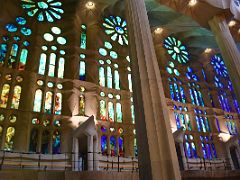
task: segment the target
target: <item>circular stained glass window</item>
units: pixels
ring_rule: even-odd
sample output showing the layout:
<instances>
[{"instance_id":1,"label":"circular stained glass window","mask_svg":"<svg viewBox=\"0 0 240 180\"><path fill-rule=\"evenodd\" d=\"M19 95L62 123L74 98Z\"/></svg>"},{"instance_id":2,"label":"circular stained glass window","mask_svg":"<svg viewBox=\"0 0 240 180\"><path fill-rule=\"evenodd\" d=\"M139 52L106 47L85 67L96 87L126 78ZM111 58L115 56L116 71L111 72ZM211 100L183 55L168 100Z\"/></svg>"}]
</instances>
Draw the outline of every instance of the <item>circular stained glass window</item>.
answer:
<instances>
[{"instance_id":1,"label":"circular stained glass window","mask_svg":"<svg viewBox=\"0 0 240 180\"><path fill-rule=\"evenodd\" d=\"M19 36L15 36L13 37L14 41L19 41L20 39L20 37Z\"/></svg>"},{"instance_id":2,"label":"circular stained glass window","mask_svg":"<svg viewBox=\"0 0 240 180\"><path fill-rule=\"evenodd\" d=\"M107 128L105 126L101 126L101 129L102 133L106 133L107 132Z\"/></svg>"},{"instance_id":3,"label":"circular stained glass window","mask_svg":"<svg viewBox=\"0 0 240 180\"><path fill-rule=\"evenodd\" d=\"M25 25L26 23L26 19L22 17L18 17L17 16L16 21L19 25Z\"/></svg>"},{"instance_id":4,"label":"circular stained glass window","mask_svg":"<svg viewBox=\"0 0 240 180\"><path fill-rule=\"evenodd\" d=\"M38 20L38 21L43 22L43 21L54 22L55 19L61 19L61 16L64 12L62 8L62 3L56 0L22 0L22 8L26 10L28 15L29 16L31 17L36 16Z\"/></svg>"},{"instance_id":5,"label":"circular stained glass window","mask_svg":"<svg viewBox=\"0 0 240 180\"><path fill-rule=\"evenodd\" d=\"M12 75L9 74L5 76L5 79L8 80L12 80Z\"/></svg>"},{"instance_id":6,"label":"circular stained glass window","mask_svg":"<svg viewBox=\"0 0 240 180\"><path fill-rule=\"evenodd\" d=\"M16 78L17 82L22 82L23 80L24 79L20 76L17 76Z\"/></svg>"},{"instance_id":7,"label":"circular stained glass window","mask_svg":"<svg viewBox=\"0 0 240 180\"><path fill-rule=\"evenodd\" d=\"M67 54L66 53L64 50L60 50L60 54L63 55Z\"/></svg>"},{"instance_id":8,"label":"circular stained glass window","mask_svg":"<svg viewBox=\"0 0 240 180\"><path fill-rule=\"evenodd\" d=\"M118 54L114 51L110 51L110 55L113 59L117 59L118 58Z\"/></svg>"},{"instance_id":9,"label":"circular stained glass window","mask_svg":"<svg viewBox=\"0 0 240 180\"><path fill-rule=\"evenodd\" d=\"M80 54L80 58L83 59L87 58L86 57L86 55L84 54Z\"/></svg>"},{"instance_id":10,"label":"circular stained glass window","mask_svg":"<svg viewBox=\"0 0 240 180\"><path fill-rule=\"evenodd\" d=\"M100 92L100 96L103 97L105 96L105 93L104 92Z\"/></svg>"},{"instance_id":11,"label":"circular stained glass window","mask_svg":"<svg viewBox=\"0 0 240 180\"><path fill-rule=\"evenodd\" d=\"M45 40L51 42L49 41L53 41L54 38L53 35L52 35L49 33L45 33L43 36Z\"/></svg>"},{"instance_id":12,"label":"circular stained glass window","mask_svg":"<svg viewBox=\"0 0 240 180\"><path fill-rule=\"evenodd\" d=\"M58 37L57 40L58 43L62 45L65 45L67 41L66 40L64 37Z\"/></svg>"},{"instance_id":13,"label":"circular stained glass window","mask_svg":"<svg viewBox=\"0 0 240 180\"><path fill-rule=\"evenodd\" d=\"M104 63L104 61L103 60L99 60L99 62L102 66Z\"/></svg>"},{"instance_id":14,"label":"circular stained glass window","mask_svg":"<svg viewBox=\"0 0 240 180\"><path fill-rule=\"evenodd\" d=\"M55 46L51 46L51 49L54 51L58 50L57 49L57 47Z\"/></svg>"},{"instance_id":15,"label":"circular stained glass window","mask_svg":"<svg viewBox=\"0 0 240 180\"><path fill-rule=\"evenodd\" d=\"M105 42L104 45L107 49L112 49L112 44L109 42Z\"/></svg>"},{"instance_id":16,"label":"circular stained glass window","mask_svg":"<svg viewBox=\"0 0 240 180\"><path fill-rule=\"evenodd\" d=\"M113 98L113 94L108 94L108 97L112 99Z\"/></svg>"},{"instance_id":17,"label":"circular stained glass window","mask_svg":"<svg viewBox=\"0 0 240 180\"><path fill-rule=\"evenodd\" d=\"M172 57L173 60L177 60L180 63L187 63L185 62L189 61L189 54L185 45L182 44L182 42L174 37L168 36L170 37L167 37L164 41L164 46L167 50L168 54Z\"/></svg>"},{"instance_id":18,"label":"circular stained glass window","mask_svg":"<svg viewBox=\"0 0 240 180\"><path fill-rule=\"evenodd\" d=\"M44 82L41 80L37 80L37 84L40 86L43 86Z\"/></svg>"},{"instance_id":19,"label":"circular stained glass window","mask_svg":"<svg viewBox=\"0 0 240 180\"><path fill-rule=\"evenodd\" d=\"M32 33L31 29L24 27L21 28L21 33L26 36L28 36L32 34Z\"/></svg>"},{"instance_id":20,"label":"circular stained glass window","mask_svg":"<svg viewBox=\"0 0 240 180\"><path fill-rule=\"evenodd\" d=\"M116 99L119 100L121 99L121 96L120 95L116 95Z\"/></svg>"},{"instance_id":21,"label":"circular stained glass window","mask_svg":"<svg viewBox=\"0 0 240 180\"><path fill-rule=\"evenodd\" d=\"M99 54L103 56L107 56L107 52L106 49L102 48L99 49Z\"/></svg>"},{"instance_id":22,"label":"circular stained glass window","mask_svg":"<svg viewBox=\"0 0 240 180\"><path fill-rule=\"evenodd\" d=\"M5 27L7 31L12 32L16 32L18 30L16 25L12 24L7 24Z\"/></svg>"},{"instance_id":23,"label":"circular stained glass window","mask_svg":"<svg viewBox=\"0 0 240 180\"><path fill-rule=\"evenodd\" d=\"M60 127L61 125L60 120L55 120L53 123L54 126L56 127Z\"/></svg>"},{"instance_id":24,"label":"circular stained glass window","mask_svg":"<svg viewBox=\"0 0 240 180\"><path fill-rule=\"evenodd\" d=\"M18 118L14 115L11 115L9 118L10 123L15 123L17 119Z\"/></svg>"},{"instance_id":25,"label":"circular stained glass window","mask_svg":"<svg viewBox=\"0 0 240 180\"><path fill-rule=\"evenodd\" d=\"M27 47L31 44L27 41L24 41L23 44L26 48Z\"/></svg>"},{"instance_id":26,"label":"circular stained glass window","mask_svg":"<svg viewBox=\"0 0 240 180\"><path fill-rule=\"evenodd\" d=\"M52 27L51 30L53 33L58 35L61 34L61 29L57 27Z\"/></svg>"},{"instance_id":27,"label":"circular stained glass window","mask_svg":"<svg viewBox=\"0 0 240 180\"><path fill-rule=\"evenodd\" d=\"M49 50L48 49L47 46L42 46L42 50L45 51Z\"/></svg>"},{"instance_id":28,"label":"circular stained glass window","mask_svg":"<svg viewBox=\"0 0 240 180\"><path fill-rule=\"evenodd\" d=\"M33 118L32 120L32 124L35 125L36 125L40 124L40 120L36 118Z\"/></svg>"},{"instance_id":29,"label":"circular stained glass window","mask_svg":"<svg viewBox=\"0 0 240 180\"><path fill-rule=\"evenodd\" d=\"M63 85L61 84L57 84L57 88L61 90L62 88L63 90Z\"/></svg>"},{"instance_id":30,"label":"circular stained glass window","mask_svg":"<svg viewBox=\"0 0 240 180\"><path fill-rule=\"evenodd\" d=\"M55 85L51 82L48 82L47 85L50 89L51 88Z\"/></svg>"},{"instance_id":31,"label":"circular stained glass window","mask_svg":"<svg viewBox=\"0 0 240 180\"><path fill-rule=\"evenodd\" d=\"M110 36L112 40L117 42L121 45L128 45L127 25L126 21L121 18L122 17L116 16L111 16L109 17L104 19L104 21L103 25L105 28L105 33Z\"/></svg>"}]
</instances>

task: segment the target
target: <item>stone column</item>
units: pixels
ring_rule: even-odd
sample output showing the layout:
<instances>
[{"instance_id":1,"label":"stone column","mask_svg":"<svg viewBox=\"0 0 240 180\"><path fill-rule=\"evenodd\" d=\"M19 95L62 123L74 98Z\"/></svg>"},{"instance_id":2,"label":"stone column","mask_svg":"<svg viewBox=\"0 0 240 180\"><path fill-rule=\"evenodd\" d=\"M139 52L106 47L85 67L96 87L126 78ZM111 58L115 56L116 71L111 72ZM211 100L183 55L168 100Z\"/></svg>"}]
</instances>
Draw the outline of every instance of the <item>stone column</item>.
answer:
<instances>
[{"instance_id":1,"label":"stone column","mask_svg":"<svg viewBox=\"0 0 240 180\"><path fill-rule=\"evenodd\" d=\"M209 24L211 28L211 29L214 34L222 55L225 63L228 69L229 74L234 87L235 93L239 102L240 102L240 89L239 85L240 79L240 53L231 34L228 26L224 17L225 16L215 16L211 21L210 19Z\"/></svg>"},{"instance_id":2,"label":"stone column","mask_svg":"<svg viewBox=\"0 0 240 180\"><path fill-rule=\"evenodd\" d=\"M136 119L137 137L140 141L138 141L139 159L140 175L140 179L145 180L145 179L160 180L170 179L172 180L181 179L174 141L173 142L173 137L171 132L168 111L164 94L162 81L154 47L145 5L143 0L126 0L128 23L130 42L130 52L132 73L133 75L134 99Z\"/></svg>"},{"instance_id":3,"label":"stone column","mask_svg":"<svg viewBox=\"0 0 240 180\"><path fill-rule=\"evenodd\" d=\"M93 159L93 155L94 151L93 144L93 136L91 135L89 135L87 139L88 139L88 156L87 154L88 158L88 171L93 171L93 162L94 164Z\"/></svg>"},{"instance_id":4,"label":"stone column","mask_svg":"<svg viewBox=\"0 0 240 180\"><path fill-rule=\"evenodd\" d=\"M74 137L73 138L73 152L72 157L73 155L72 160L73 158L72 168L73 166L72 170L74 171L78 171L79 169L79 142L78 138Z\"/></svg>"}]
</instances>

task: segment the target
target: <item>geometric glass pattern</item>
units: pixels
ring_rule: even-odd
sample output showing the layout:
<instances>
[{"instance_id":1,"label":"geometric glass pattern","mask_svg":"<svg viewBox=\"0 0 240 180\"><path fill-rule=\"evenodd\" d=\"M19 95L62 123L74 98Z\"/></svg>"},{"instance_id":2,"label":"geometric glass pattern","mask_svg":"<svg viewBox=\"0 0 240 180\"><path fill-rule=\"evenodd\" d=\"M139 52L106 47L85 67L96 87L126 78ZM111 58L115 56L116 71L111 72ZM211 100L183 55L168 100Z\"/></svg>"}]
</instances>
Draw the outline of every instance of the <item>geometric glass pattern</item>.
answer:
<instances>
[{"instance_id":1,"label":"geometric glass pattern","mask_svg":"<svg viewBox=\"0 0 240 180\"><path fill-rule=\"evenodd\" d=\"M61 14L65 13L64 12L62 8L61 9L62 3L56 0L40 0L42 1L34 0L21 0L22 2L22 8L26 10L28 15L29 16L34 17L32 16L37 16L37 20L41 22L46 21L50 22L54 22L54 20L59 19L57 20L61 19Z\"/></svg>"},{"instance_id":2,"label":"geometric glass pattern","mask_svg":"<svg viewBox=\"0 0 240 180\"><path fill-rule=\"evenodd\" d=\"M173 59L173 60L177 60L180 63L187 63L185 62L189 61L189 53L188 53L185 45L183 45L181 41L173 37L170 36L165 39L163 44L165 48L166 48L168 53Z\"/></svg>"},{"instance_id":3,"label":"geometric glass pattern","mask_svg":"<svg viewBox=\"0 0 240 180\"><path fill-rule=\"evenodd\" d=\"M105 28L105 32L106 34L111 36L111 38L113 41L117 41L120 45L128 45L128 40L127 29L126 24L127 26L126 20L123 20L121 17L117 16L110 16L109 18L105 18L104 21L103 25Z\"/></svg>"},{"instance_id":4,"label":"geometric glass pattern","mask_svg":"<svg viewBox=\"0 0 240 180\"><path fill-rule=\"evenodd\" d=\"M214 55L211 59L211 63L213 66L216 73L222 77L228 77L228 74L227 67L226 67L224 62L222 58L220 58L222 57L218 55Z\"/></svg>"}]
</instances>

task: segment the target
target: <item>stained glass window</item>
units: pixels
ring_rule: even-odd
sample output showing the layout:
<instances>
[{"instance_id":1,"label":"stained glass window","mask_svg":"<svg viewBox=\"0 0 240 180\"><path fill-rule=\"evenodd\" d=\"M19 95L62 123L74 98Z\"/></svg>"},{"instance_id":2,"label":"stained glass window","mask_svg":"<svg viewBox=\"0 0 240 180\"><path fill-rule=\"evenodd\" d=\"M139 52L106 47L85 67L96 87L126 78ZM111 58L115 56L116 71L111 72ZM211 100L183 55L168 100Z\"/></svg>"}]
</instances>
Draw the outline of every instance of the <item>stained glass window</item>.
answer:
<instances>
[{"instance_id":1,"label":"stained glass window","mask_svg":"<svg viewBox=\"0 0 240 180\"><path fill-rule=\"evenodd\" d=\"M107 150L107 136L103 135L102 137L101 135L101 150L102 154L106 155L108 153Z\"/></svg>"},{"instance_id":2,"label":"stained glass window","mask_svg":"<svg viewBox=\"0 0 240 180\"><path fill-rule=\"evenodd\" d=\"M168 54L172 57L173 60L177 60L180 63L185 63L189 61L189 54L185 45L182 44L182 42L174 37L168 36L170 37L167 37L164 41L164 46L167 50Z\"/></svg>"},{"instance_id":3,"label":"stained glass window","mask_svg":"<svg viewBox=\"0 0 240 180\"><path fill-rule=\"evenodd\" d=\"M57 130L55 130L52 137L52 153L55 154L60 154L61 150L60 148L61 144L61 139L60 132Z\"/></svg>"},{"instance_id":4,"label":"stained glass window","mask_svg":"<svg viewBox=\"0 0 240 180\"><path fill-rule=\"evenodd\" d=\"M117 122L122 123L122 107L120 103L116 103L116 114Z\"/></svg>"},{"instance_id":5,"label":"stained glass window","mask_svg":"<svg viewBox=\"0 0 240 180\"><path fill-rule=\"evenodd\" d=\"M11 108L16 109L20 108L19 107L20 100L21 94L21 90L22 90L21 86L18 86L18 85L14 87L14 91L13 95L12 100Z\"/></svg>"},{"instance_id":6,"label":"stained glass window","mask_svg":"<svg viewBox=\"0 0 240 180\"><path fill-rule=\"evenodd\" d=\"M103 67L100 67L99 70L99 82L100 86L106 87L105 86L105 72Z\"/></svg>"},{"instance_id":7,"label":"stained glass window","mask_svg":"<svg viewBox=\"0 0 240 180\"><path fill-rule=\"evenodd\" d=\"M34 104L33 111L36 112L40 112L41 110L42 101L42 97L43 95L42 90L38 89L38 91L37 89L35 93Z\"/></svg>"},{"instance_id":8,"label":"stained glass window","mask_svg":"<svg viewBox=\"0 0 240 180\"><path fill-rule=\"evenodd\" d=\"M203 111L198 109L194 109L195 114L196 114L195 118L197 125L198 131L201 132L211 132L211 131L208 118L206 115L207 115L206 111Z\"/></svg>"},{"instance_id":9,"label":"stained glass window","mask_svg":"<svg viewBox=\"0 0 240 180\"><path fill-rule=\"evenodd\" d=\"M114 106L113 102L108 102L108 119L111 123L112 122L114 121Z\"/></svg>"},{"instance_id":10,"label":"stained glass window","mask_svg":"<svg viewBox=\"0 0 240 180\"><path fill-rule=\"evenodd\" d=\"M13 146L14 142L13 140L15 133L15 128L13 127L8 127L6 132L5 141L4 150L8 150L9 151L13 150Z\"/></svg>"},{"instance_id":11,"label":"stained glass window","mask_svg":"<svg viewBox=\"0 0 240 180\"><path fill-rule=\"evenodd\" d=\"M62 94L60 93L56 93L55 100L54 114L59 115L61 114L62 108Z\"/></svg>"},{"instance_id":12,"label":"stained glass window","mask_svg":"<svg viewBox=\"0 0 240 180\"><path fill-rule=\"evenodd\" d=\"M128 45L127 25L126 20L123 20L121 17L117 16L111 16L109 17L104 19L104 21L103 25L105 29L105 33L110 36L112 40L117 42L121 45Z\"/></svg>"},{"instance_id":13,"label":"stained glass window","mask_svg":"<svg viewBox=\"0 0 240 180\"><path fill-rule=\"evenodd\" d=\"M80 80L85 81L86 79L86 69L85 56L86 55L82 54L80 56L80 63L79 78Z\"/></svg>"},{"instance_id":14,"label":"stained glass window","mask_svg":"<svg viewBox=\"0 0 240 180\"><path fill-rule=\"evenodd\" d=\"M168 78L170 90L170 95L172 100L177 101L182 103L186 103L186 99L184 90L182 85L182 81L178 80L178 79L174 77L172 78Z\"/></svg>"},{"instance_id":15,"label":"stained glass window","mask_svg":"<svg viewBox=\"0 0 240 180\"><path fill-rule=\"evenodd\" d=\"M110 138L110 152L111 156L116 156L117 154L117 148L116 141L116 137L112 136Z\"/></svg>"},{"instance_id":16,"label":"stained glass window","mask_svg":"<svg viewBox=\"0 0 240 180\"><path fill-rule=\"evenodd\" d=\"M194 140L194 137L190 134L185 134L184 143L184 147L185 157L190 158L190 159L193 158L197 158L198 156L197 157L197 152Z\"/></svg>"},{"instance_id":17,"label":"stained glass window","mask_svg":"<svg viewBox=\"0 0 240 180\"><path fill-rule=\"evenodd\" d=\"M26 10L27 15L31 17L36 16L38 21L41 22L47 21L49 22L53 22L56 20L60 20L61 18L61 16L64 12L62 8L62 3L58 1L48 0L39 1L37 0L22 0L22 8Z\"/></svg>"},{"instance_id":18,"label":"stained glass window","mask_svg":"<svg viewBox=\"0 0 240 180\"><path fill-rule=\"evenodd\" d=\"M106 102L104 100L100 100L100 119L106 121Z\"/></svg>"},{"instance_id":19,"label":"stained glass window","mask_svg":"<svg viewBox=\"0 0 240 180\"><path fill-rule=\"evenodd\" d=\"M82 24L81 28L81 32L80 45L81 50L82 49L86 49L87 45L87 33L86 35L87 31L87 28L85 24Z\"/></svg>"},{"instance_id":20,"label":"stained glass window","mask_svg":"<svg viewBox=\"0 0 240 180\"><path fill-rule=\"evenodd\" d=\"M134 153L135 157L138 157L138 151L137 144L137 140L138 139L134 138Z\"/></svg>"},{"instance_id":21,"label":"stained glass window","mask_svg":"<svg viewBox=\"0 0 240 180\"><path fill-rule=\"evenodd\" d=\"M114 83L115 89L116 89L120 90L120 79L118 70L114 70Z\"/></svg>"},{"instance_id":22,"label":"stained glass window","mask_svg":"<svg viewBox=\"0 0 240 180\"><path fill-rule=\"evenodd\" d=\"M9 97L10 85L8 84L4 84L2 89L0 105L1 108L6 108L7 106L8 99Z\"/></svg>"},{"instance_id":23,"label":"stained glass window","mask_svg":"<svg viewBox=\"0 0 240 180\"><path fill-rule=\"evenodd\" d=\"M124 155L124 141L123 137L119 137L118 139L119 149L118 147L119 151L119 156L123 157Z\"/></svg>"},{"instance_id":24,"label":"stained glass window","mask_svg":"<svg viewBox=\"0 0 240 180\"><path fill-rule=\"evenodd\" d=\"M213 142L212 136L200 136L202 150L203 152L203 157L206 159L210 159L217 158L217 155L214 143Z\"/></svg>"},{"instance_id":25,"label":"stained glass window","mask_svg":"<svg viewBox=\"0 0 240 180\"><path fill-rule=\"evenodd\" d=\"M6 35L2 36L2 41L3 39L4 43L0 44L0 63L3 64L7 64L8 69L9 68L14 68L20 70L24 70L27 62L28 55L28 51L27 47L31 44L26 40L32 33L32 31L30 28L26 27L26 19L22 17L17 17L15 23L10 23L4 26L10 36Z\"/></svg>"},{"instance_id":26,"label":"stained glass window","mask_svg":"<svg viewBox=\"0 0 240 180\"><path fill-rule=\"evenodd\" d=\"M52 109L53 97L53 93L49 91L46 93L45 99L45 103L44 110L45 113L50 114L52 113Z\"/></svg>"},{"instance_id":27,"label":"stained glass window","mask_svg":"<svg viewBox=\"0 0 240 180\"><path fill-rule=\"evenodd\" d=\"M64 55L66 54L65 50L62 49L66 47L64 46L67 42L66 38L60 36L62 31L59 27L52 27L50 32L48 32L43 35L43 39L45 40L48 45L43 45L42 48L42 53L40 54L39 63L39 68L38 73L42 75L48 74L48 76L53 77L63 78L64 76L64 72L65 60Z\"/></svg>"},{"instance_id":28,"label":"stained glass window","mask_svg":"<svg viewBox=\"0 0 240 180\"><path fill-rule=\"evenodd\" d=\"M85 115L85 96L82 94L81 93L79 100L79 114L83 116Z\"/></svg>"},{"instance_id":29,"label":"stained glass window","mask_svg":"<svg viewBox=\"0 0 240 180\"><path fill-rule=\"evenodd\" d=\"M107 66L107 86L108 88L112 88L112 81L113 79L112 74L112 70L110 66Z\"/></svg>"}]
</instances>

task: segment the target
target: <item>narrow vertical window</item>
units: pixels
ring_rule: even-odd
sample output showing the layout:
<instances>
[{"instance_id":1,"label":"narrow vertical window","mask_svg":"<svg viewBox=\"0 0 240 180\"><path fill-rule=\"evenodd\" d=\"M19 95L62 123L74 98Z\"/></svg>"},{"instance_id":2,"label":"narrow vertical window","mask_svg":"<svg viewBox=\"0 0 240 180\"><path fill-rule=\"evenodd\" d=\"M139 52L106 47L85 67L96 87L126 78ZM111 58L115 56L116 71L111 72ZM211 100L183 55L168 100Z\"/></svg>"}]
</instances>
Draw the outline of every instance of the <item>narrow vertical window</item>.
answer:
<instances>
[{"instance_id":1,"label":"narrow vertical window","mask_svg":"<svg viewBox=\"0 0 240 180\"><path fill-rule=\"evenodd\" d=\"M111 123L112 122L114 121L114 106L113 102L108 102L108 119Z\"/></svg>"},{"instance_id":2,"label":"narrow vertical window","mask_svg":"<svg viewBox=\"0 0 240 180\"><path fill-rule=\"evenodd\" d=\"M7 106L8 99L9 97L10 85L8 84L4 84L2 89L0 105L1 108L6 108Z\"/></svg>"},{"instance_id":3,"label":"narrow vertical window","mask_svg":"<svg viewBox=\"0 0 240 180\"><path fill-rule=\"evenodd\" d=\"M110 138L110 152L111 156L116 156L117 154L117 148L116 141L116 137L112 136Z\"/></svg>"},{"instance_id":4,"label":"narrow vertical window","mask_svg":"<svg viewBox=\"0 0 240 180\"><path fill-rule=\"evenodd\" d=\"M49 62L50 60L49 69L48 76L53 77L54 77L55 71L56 56L56 54L55 53L51 53L50 56Z\"/></svg>"},{"instance_id":5,"label":"narrow vertical window","mask_svg":"<svg viewBox=\"0 0 240 180\"><path fill-rule=\"evenodd\" d=\"M52 109L53 97L53 93L48 91L46 94L45 98L45 102L44 111L45 113L50 114L52 113Z\"/></svg>"},{"instance_id":6,"label":"narrow vertical window","mask_svg":"<svg viewBox=\"0 0 240 180\"><path fill-rule=\"evenodd\" d=\"M59 57L59 61L58 72L58 78L63 78L64 76L64 71L65 59L61 57L60 59Z\"/></svg>"},{"instance_id":7,"label":"narrow vertical window","mask_svg":"<svg viewBox=\"0 0 240 180\"><path fill-rule=\"evenodd\" d=\"M116 110L117 122L122 123L122 107L120 103L116 103Z\"/></svg>"},{"instance_id":8,"label":"narrow vertical window","mask_svg":"<svg viewBox=\"0 0 240 180\"><path fill-rule=\"evenodd\" d=\"M101 150L102 154L106 155L108 153L107 150L107 136L103 135L102 137L101 135Z\"/></svg>"},{"instance_id":9,"label":"narrow vertical window","mask_svg":"<svg viewBox=\"0 0 240 180\"><path fill-rule=\"evenodd\" d=\"M106 121L106 102L104 100L100 100L100 119Z\"/></svg>"},{"instance_id":10,"label":"narrow vertical window","mask_svg":"<svg viewBox=\"0 0 240 180\"><path fill-rule=\"evenodd\" d=\"M4 64L4 63L6 56L6 55L8 48L7 44L1 44L0 47L0 64Z\"/></svg>"},{"instance_id":11,"label":"narrow vertical window","mask_svg":"<svg viewBox=\"0 0 240 180\"><path fill-rule=\"evenodd\" d=\"M54 107L55 105L54 110L54 114L59 115L61 115L62 107L62 94L61 93L57 93L55 99L55 103Z\"/></svg>"},{"instance_id":12,"label":"narrow vertical window","mask_svg":"<svg viewBox=\"0 0 240 180\"><path fill-rule=\"evenodd\" d=\"M19 46L17 45L19 44L13 44L11 50L8 63L8 67L11 68L15 68L16 66L16 59L18 51Z\"/></svg>"},{"instance_id":13,"label":"narrow vertical window","mask_svg":"<svg viewBox=\"0 0 240 180\"><path fill-rule=\"evenodd\" d=\"M128 74L128 83L130 92L132 92L132 78L131 74Z\"/></svg>"},{"instance_id":14,"label":"narrow vertical window","mask_svg":"<svg viewBox=\"0 0 240 180\"><path fill-rule=\"evenodd\" d=\"M15 128L13 127L8 127L7 130L5 138L5 141L4 150L8 150L9 151L13 150L13 144L14 144L13 140L15 133Z\"/></svg>"},{"instance_id":15,"label":"narrow vertical window","mask_svg":"<svg viewBox=\"0 0 240 180\"><path fill-rule=\"evenodd\" d=\"M42 90L38 89L38 91L37 89L35 93L34 104L33 111L36 112L40 112L41 111L42 99Z\"/></svg>"},{"instance_id":16,"label":"narrow vertical window","mask_svg":"<svg viewBox=\"0 0 240 180\"><path fill-rule=\"evenodd\" d=\"M103 67L100 67L99 70L99 82L100 86L101 86L105 87L105 71Z\"/></svg>"},{"instance_id":17,"label":"narrow vertical window","mask_svg":"<svg viewBox=\"0 0 240 180\"><path fill-rule=\"evenodd\" d=\"M123 137L119 137L118 140L119 147L118 148L119 152L119 156L123 157L124 155L124 141Z\"/></svg>"},{"instance_id":18,"label":"narrow vertical window","mask_svg":"<svg viewBox=\"0 0 240 180\"><path fill-rule=\"evenodd\" d=\"M81 59L80 64L79 78L79 79L83 81L87 80L86 79L86 72L85 65L86 67L85 61L82 61Z\"/></svg>"},{"instance_id":19,"label":"narrow vertical window","mask_svg":"<svg viewBox=\"0 0 240 180\"><path fill-rule=\"evenodd\" d=\"M20 70L24 70L25 69L26 61L27 63L28 50L26 49L22 49L21 52L20 56L20 60L18 69Z\"/></svg>"},{"instance_id":20,"label":"narrow vertical window","mask_svg":"<svg viewBox=\"0 0 240 180\"><path fill-rule=\"evenodd\" d=\"M45 74L46 62L47 57L46 54L42 53L40 56L40 60L39 69L38 73L42 75L44 75Z\"/></svg>"},{"instance_id":21,"label":"narrow vertical window","mask_svg":"<svg viewBox=\"0 0 240 180\"><path fill-rule=\"evenodd\" d=\"M110 66L108 66L107 69L107 86L108 88L112 88L113 87L112 84L113 77L112 76L112 70Z\"/></svg>"},{"instance_id":22,"label":"narrow vertical window","mask_svg":"<svg viewBox=\"0 0 240 180\"><path fill-rule=\"evenodd\" d=\"M18 85L14 87L14 92L12 100L11 108L16 109L20 108L19 107L20 100L21 94L21 89L22 91L21 86L18 86Z\"/></svg>"},{"instance_id":23,"label":"narrow vertical window","mask_svg":"<svg viewBox=\"0 0 240 180\"><path fill-rule=\"evenodd\" d=\"M85 24L82 24L81 28L81 32L80 45L81 50L82 49L86 49L87 45L87 33L86 35L87 31L87 28Z\"/></svg>"},{"instance_id":24,"label":"narrow vertical window","mask_svg":"<svg viewBox=\"0 0 240 180\"><path fill-rule=\"evenodd\" d=\"M61 150L60 151L61 139L60 132L57 130L55 130L52 137L52 153L55 154L60 154Z\"/></svg>"},{"instance_id":25,"label":"narrow vertical window","mask_svg":"<svg viewBox=\"0 0 240 180\"><path fill-rule=\"evenodd\" d=\"M114 70L114 81L115 89L118 89L119 91L120 87L120 79L118 70Z\"/></svg>"},{"instance_id":26,"label":"narrow vertical window","mask_svg":"<svg viewBox=\"0 0 240 180\"><path fill-rule=\"evenodd\" d=\"M83 116L85 115L85 99L84 95L80 95L79 106L79 114Z\"/></svg>"}]
</instances>

